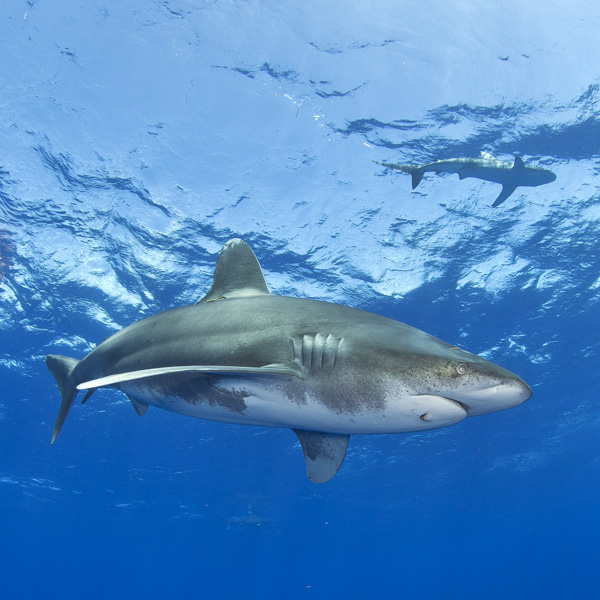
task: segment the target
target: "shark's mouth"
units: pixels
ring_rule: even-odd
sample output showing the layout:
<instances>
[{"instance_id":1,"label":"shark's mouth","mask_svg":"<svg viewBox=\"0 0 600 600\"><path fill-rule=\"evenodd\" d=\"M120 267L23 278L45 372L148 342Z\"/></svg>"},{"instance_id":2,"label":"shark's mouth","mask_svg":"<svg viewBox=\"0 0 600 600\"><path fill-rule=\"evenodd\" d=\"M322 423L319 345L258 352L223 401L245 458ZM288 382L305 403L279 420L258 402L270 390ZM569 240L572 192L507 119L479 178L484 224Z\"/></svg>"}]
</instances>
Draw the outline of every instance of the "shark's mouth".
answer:
<instances>
[{"instance_id":1,"label":"shark's mouth","mask_svg":"<svg viewBox=\"0 0 600 600\"><path fill-rule=\"evenodd\" d=\"M532 390L526 383L519 379L515 378L486 387L474 390L464 394L460 400L443 396L445 399L458 405L466 412L468 416L478 416L514 407L519 405L526 401L532 394Z\"/></svg>"},{"instance_id":2,"label":"shark's mouth","mask_svg":"<svg viewBox=\"0 0 600 600\"><path fill-rule=\"evenodd\" d=\"M449 402L459 406L461 408L462 408L468 415L470 410L469 406L457 400L444 396L440 396L440 397Z\"/></svg>"}]
</instances>

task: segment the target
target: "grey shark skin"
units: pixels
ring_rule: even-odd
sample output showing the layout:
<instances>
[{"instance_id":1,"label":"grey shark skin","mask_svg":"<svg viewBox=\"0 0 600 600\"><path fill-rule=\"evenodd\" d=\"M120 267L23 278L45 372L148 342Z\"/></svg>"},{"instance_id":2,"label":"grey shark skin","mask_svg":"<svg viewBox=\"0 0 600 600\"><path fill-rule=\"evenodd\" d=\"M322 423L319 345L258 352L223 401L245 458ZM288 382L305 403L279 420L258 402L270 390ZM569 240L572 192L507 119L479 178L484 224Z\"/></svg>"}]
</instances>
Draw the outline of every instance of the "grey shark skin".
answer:
<instances>
[{"instance_id":1,"label":"grey shark skin","mask_svg":"<svg viewBox=\"0 0 600 600\"><path fill-rule=\"evenodd\" d=\"M422 165L405 165L374 161L378 164L388 168L411 174L412 178L412 188L414 189L418 186L426 172L444 173L458 173L460 180L471 177L502 184L502 192L491 206L496 207L503 203L518 187L525 186L534 187L553 182L557 176L551 171L532 165L526 165L520 157L515 157L514 162L500 161L488 153L482 152L480 158L456 158L436 161Z\"/></svg>"},{"instance_id":2,"label":"grey shark skin","mask_svg":"<svg viewBox=\"0 0 600 600\"><path fill-rule=\"evenodd\" d=\"M369 312L327 302L270 294L258 262L248 244L236 238L226 243L218 259L211 291L197 304L168 310L130 325L102 342L81 360L50 354L45 360L57 382L62 399L52 438L54 444L78 391L87 390L84 403L96 389L109 386L125 393L140 416L151 405L193 417L239 424L293 428L305 454L308 478L315 482L324 482L334 477L344 459L350 435L423 431L454 424L469 416L481 415L516 406L529 399L532 390L522 379L503 368L405 324Z\"/></svg>"}]
</instances>

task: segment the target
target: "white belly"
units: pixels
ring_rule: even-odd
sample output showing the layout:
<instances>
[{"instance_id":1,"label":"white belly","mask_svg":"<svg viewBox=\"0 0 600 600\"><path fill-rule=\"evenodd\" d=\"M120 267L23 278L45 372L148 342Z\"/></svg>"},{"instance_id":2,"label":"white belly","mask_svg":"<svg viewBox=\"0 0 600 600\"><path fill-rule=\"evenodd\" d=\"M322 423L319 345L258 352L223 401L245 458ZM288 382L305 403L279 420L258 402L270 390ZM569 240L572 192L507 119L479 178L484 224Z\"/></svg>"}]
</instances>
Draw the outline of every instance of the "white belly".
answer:
<instances>
[{"instance_id":1,"label":"white belly","mask_svg":"<svg viewBox=\"0 0 600 600\"><path fill-rule=\"evenodd\" d=\"M436 396L412 395L397 388L385 398L353 397L351 391L334 401L315 385L292 377L259 376L255 377L170 376L151 380L133 381L117 385L119 389L140 402L191 417L231 423L270 427L281 427L344 434L372 434L414 432L448 426L464 419L468 415L458 403Z\"/></svg>"}]
</instances>

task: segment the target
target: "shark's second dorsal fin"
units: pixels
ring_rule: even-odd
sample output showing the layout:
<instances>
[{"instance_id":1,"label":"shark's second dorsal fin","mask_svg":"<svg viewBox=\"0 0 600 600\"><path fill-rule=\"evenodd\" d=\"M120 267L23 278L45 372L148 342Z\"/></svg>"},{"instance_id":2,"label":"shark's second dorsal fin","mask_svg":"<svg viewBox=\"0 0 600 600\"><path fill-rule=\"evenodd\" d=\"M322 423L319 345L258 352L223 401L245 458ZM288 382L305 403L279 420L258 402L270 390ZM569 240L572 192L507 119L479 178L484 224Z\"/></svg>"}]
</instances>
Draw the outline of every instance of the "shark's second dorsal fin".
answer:
<instances>
[{"instance_id":1,"label":"shark's second dorsal fin","mask_svg":"<svg viewBox=\"0 0 600 600\"><path fill-rule=\"evenodd\" d=\"M201 303L236 297L253 296L270 293L259 263L250 246L241 239L234 238L228 241L224 246L218 258L212 287L206 296L198 302Z\"/></svg>"}]
</instances>

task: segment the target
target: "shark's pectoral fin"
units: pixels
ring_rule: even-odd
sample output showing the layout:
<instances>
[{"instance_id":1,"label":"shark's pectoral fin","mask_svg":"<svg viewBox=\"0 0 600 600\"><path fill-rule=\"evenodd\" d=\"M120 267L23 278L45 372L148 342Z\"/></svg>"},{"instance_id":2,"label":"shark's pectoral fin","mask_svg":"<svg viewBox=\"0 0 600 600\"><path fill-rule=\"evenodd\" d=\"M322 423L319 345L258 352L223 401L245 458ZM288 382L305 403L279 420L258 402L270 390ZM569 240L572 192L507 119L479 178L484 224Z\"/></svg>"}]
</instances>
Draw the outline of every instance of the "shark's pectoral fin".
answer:
<instances>
[{"instance_id":1,"label":"shark's pectoral fin","mask_svg":"<svg viewBox=\"0 0 600 600\"><path fill-rule=\"evenodd\" d=\"M416 169L411 171L412 183L412 188L413 190L418 186L422 179L425 172L419 169Z\"/></svg>"},{"instance_id":2,"label":"shark's pectoral fin","mask_svg":"<svg viewBox=\"0 0 600 600\"><path fill-rule=\"evenodd\" d=\"M273 364L260 367L201 365L175 366L146 369L115 374L84 382L77 386L77 390L96 388L110 386L126 382L165 375L181 373L199 373L229 375L280 375L302 377L301 372L292 366Z\"/></svg>"},{"instance_id":3,"label":"shark's pectoral fin","mask_svg":"<svg viewBox=\"0 0 600 600\"><path fill-rule=\"evenodd\" d=\"M335 476L344 461L350 436L337 434L316 432L298 429L294 429L301 445L304 453L308 478L315 483L323 483L328 481Z\"/></svg>"},{"instance_id":4,"label":"shark's pectoral fin","mask_svg":"<svg viewBox=\"0 0 600 600\"><path fill-rule=\"evenodd\" d=\"M210 302L229 298L261 295L270 293L259 263L254 253L248 244L242 240L235 238L228 241L224 246L218 258L215 270L213 284L209 292L198 303Z\"/></svg>"},{"instance_id":5,"label":"shark's pectoral fin","mask_svg":"<svg viewBox=\"0 0 600 600\"><path fill-rule=\"evenodd\" d=\"M516 189L517 186L508 185L504 185L500 194L492 205L492 207L496 207L503 203Z\"/></svg>"}]
</instances>

